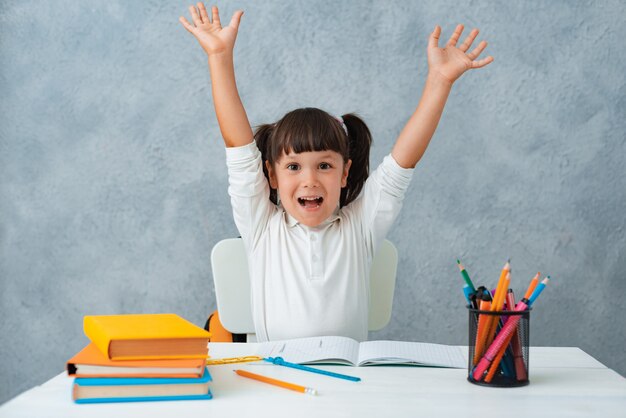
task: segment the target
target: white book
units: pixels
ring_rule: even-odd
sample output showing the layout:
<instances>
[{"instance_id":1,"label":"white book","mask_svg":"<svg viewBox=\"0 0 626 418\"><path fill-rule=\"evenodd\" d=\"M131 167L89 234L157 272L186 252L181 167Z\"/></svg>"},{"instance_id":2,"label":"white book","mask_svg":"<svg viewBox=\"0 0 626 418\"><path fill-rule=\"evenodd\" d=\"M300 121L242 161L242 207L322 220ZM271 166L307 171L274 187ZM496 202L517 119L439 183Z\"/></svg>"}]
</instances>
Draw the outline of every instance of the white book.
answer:
<instances>
[{"instance_id":1,"label":"white book","mask_svg":"<svg viewBox=\"0 0 626 418\"><path fill-rule=\"evenodd\" d=\"M209 343L209 353L212 358L229 357L227 345L245 347L246 355L256 355L264 357L282 357L285 361L302 364L340 364L356 366L383 365L409 365L456 368L467 368L466 360L461 347L429 343L394 341L371 341L359 342L348 337L330 336L324 336L248 344L239 344L225 343L226 347L219 343Z\"/></svg>"}]
</instances>

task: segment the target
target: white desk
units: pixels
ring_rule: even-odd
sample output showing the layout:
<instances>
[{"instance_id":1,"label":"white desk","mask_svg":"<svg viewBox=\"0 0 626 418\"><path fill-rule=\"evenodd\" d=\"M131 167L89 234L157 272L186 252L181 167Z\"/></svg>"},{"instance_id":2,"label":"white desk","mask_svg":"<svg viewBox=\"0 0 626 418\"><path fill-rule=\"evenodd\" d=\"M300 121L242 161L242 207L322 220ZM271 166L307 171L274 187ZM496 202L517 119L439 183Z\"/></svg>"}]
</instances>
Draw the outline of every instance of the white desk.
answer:
<instances>
[{"instance_id":1,"label":"white desk","mask_svg":"<svg viewBox=\"0 0 626 418\"><path fill-rule=\"evenodd\" d=\"M112 417L116 418L146 416L151 417L261 417L372 417L434 416L439 417L542 417L546 416L567 417L626 417L626 379L577 348L532 347L530 353L530 385L523 387L506 389L477 386L466 381L467 370L411 367L357 367L326 366L321 368L361 377L362 381L356 383L267 364L243 364L211 366L213 400L79 405L73 403L70 398L72 379L62 373L42 385L29 390L0 406L0 417ZM315 388L319 391L319 396L309 396L240 377L231 371L236 368L242 368ZM245 345L236 344L238 350L245 350Z\"/></svg>"}]
</instances>

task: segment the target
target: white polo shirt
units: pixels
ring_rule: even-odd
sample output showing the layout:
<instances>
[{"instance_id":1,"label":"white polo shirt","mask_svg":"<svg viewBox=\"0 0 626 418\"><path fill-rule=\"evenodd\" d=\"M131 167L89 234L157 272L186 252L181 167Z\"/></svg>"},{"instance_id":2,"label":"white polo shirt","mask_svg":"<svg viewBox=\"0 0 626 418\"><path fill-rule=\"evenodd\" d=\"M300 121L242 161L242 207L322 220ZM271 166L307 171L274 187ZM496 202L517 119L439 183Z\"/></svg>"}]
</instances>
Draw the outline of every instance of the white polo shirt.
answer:
<instances>
[{"instance_id":1,"label":"white polo shirt","mask_svg":"<svg viewBox=\"0 0 626 418\"><path fill-rule=\"evenodd\" d=\"M412 177L413 169L404 169L389 155L368 178L359 197L347 206L337 210L330 218L317 227L308 227L299 223L280 207L269 201L269 186L262 170L261 154L254 142L245 146L226 149L229 178L229 189L235 222L243 240L247 252L251 283L252 310L257 340L264 341L328 335L341 335L364 341L368 337L369 282L371 263L378 246L384 239L401 208L404 195Z\"/></svg>"}]
</instances>

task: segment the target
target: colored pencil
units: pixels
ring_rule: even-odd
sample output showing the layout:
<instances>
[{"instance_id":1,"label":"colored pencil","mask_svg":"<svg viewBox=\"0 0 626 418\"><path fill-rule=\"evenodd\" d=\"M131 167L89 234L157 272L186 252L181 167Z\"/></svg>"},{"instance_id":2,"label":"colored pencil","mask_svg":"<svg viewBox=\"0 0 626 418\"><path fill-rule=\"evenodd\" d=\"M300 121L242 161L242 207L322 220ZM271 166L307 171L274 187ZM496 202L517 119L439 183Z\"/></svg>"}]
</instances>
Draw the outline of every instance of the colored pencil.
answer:
<instances>
[{"instance_id":1,"label":"colored pencil","mask_svg":"<svg viewBox=\"0 0 626 418\"><path fill-rule=\"evenodd\" d=\"M243 370L237 369L239 370L233 370L240 376L252 379L291 390L311 395L315 395L318 393L315 389L275 379L265 376L260 375Z\"/></svg>"},{"instance_id":2,"label":"colored pencil","mask_svg":"<svg viewBox=\"0 0 626 418\"><path fill-rule=\"evenodd\" d=\"M353 376L332 372L311 367L289 362L285 361L282 357L270 357L268 358L263 358L263 360L277 365L288 367L304 371L320 374L328 376L356 382L361 381L361 378Z\"/></svg>"},{"instance_id":3,"label":"colored pencil","mask_svg":"<svg viewBox=\"0 0 626 418\"><path fill-rule=\"evenodd\" d=\"M517 325L521 319L521 315L515 315L510 317L493 342L486 351L484 355L472 373L473 378L478 381L482 379L484 373L491 364L504 343L517 328ZM530 299L522 299L516 306L515 311L518 312L527 310L534 302L544 289L549 282L549 278L545 278L542 282L538 284Z\"/></svg>"},{"instance_id":4,"label":"colored pencil","mask_svg":"<svg viewBox=\"0 0 626 418\"><path fill-rule=\"evenodd\" d=\"M529 299L532 294L532 293L538 284L540 275L539 271L533 278L530 283L528 288L524 296L524 298Z\"/></svg>"},{"instance_id":5,"label":"colored pencil","mask_svg":"<svg viewBox=\"0 0 626 418\"><path fill-rule=\"evenodd\" d=\"M469 276L465 268L457 258L457 263L460 270L462 276L467 285L469 286L472 291L472 292L476 292L476 289Z\"/></svg>"}]
</instances>

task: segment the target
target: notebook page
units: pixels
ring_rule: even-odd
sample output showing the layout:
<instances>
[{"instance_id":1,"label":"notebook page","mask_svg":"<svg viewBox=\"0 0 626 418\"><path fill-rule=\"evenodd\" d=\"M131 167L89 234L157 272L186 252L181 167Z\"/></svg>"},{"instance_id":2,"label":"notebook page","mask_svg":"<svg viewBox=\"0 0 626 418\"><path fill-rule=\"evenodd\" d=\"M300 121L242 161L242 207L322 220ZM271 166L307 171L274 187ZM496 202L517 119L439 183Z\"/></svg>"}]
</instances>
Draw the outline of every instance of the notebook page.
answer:
<instances>
[{"instance_id":1,"label":"notebook page","mask_svg":"<svg viewBox=\"0 0 626 418\"><path fill-rule=\"evenodd\" d=\"M415 364L419 365L432 366L456 368L466 368L466 361L461 347L428 343L412 342L390 341L368 341L360 343L359 365L376 364Z\"/></svg>"},{"instance_id":2,"label":"notebook page","mask_svg":"<svg viewBox=\"0 0 626 418\"><path fill-rule=\"evenodd\" d=\"M316 363L356 364L358 356L358 342L350 338L334 336L328 336L324 337L316 337L258 343L257 355L264 357L281 357L286 361L296 363Z\"/></svg>"}]
</instances>

